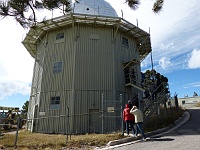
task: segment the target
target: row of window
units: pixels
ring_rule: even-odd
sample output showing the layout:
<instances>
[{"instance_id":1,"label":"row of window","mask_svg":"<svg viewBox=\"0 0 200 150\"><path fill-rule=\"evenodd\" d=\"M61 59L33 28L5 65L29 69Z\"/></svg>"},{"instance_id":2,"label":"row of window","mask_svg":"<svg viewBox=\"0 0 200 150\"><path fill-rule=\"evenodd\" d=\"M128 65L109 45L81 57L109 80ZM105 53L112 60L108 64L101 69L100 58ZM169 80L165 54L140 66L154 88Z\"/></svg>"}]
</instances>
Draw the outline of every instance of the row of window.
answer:
<instances>
[{"instance_id":1,"label":"row of window","mask_svg":"<svg viewBox=\"0 0 200 150\"><path fill-rule=\"evenodd\" d=\"M62 62L54 62L53 67L53 73L58 73L62 72ZM128 39L123 37L122 38L122 42L123 46L125 46L127 49L129 46ZM57 39L58 37L58 39L62 37L63 39L64 37L64 32L62 36L62 34L55 38Z\"/></svg>"},{"instance_id":2,"label":"row of window","mask_svg":"<svg viewBox=\"0 0 200 150\"><path fill-rule=\"evenodd\" d=\"M122 45L126 47L127 48L129 48L129 43L127 38L123 37L122 38ZM57 41L61 40L61 42L63 38L64 40L64 33L59 33L56 35L56 39Z\"/></svg>"}]
</instances>

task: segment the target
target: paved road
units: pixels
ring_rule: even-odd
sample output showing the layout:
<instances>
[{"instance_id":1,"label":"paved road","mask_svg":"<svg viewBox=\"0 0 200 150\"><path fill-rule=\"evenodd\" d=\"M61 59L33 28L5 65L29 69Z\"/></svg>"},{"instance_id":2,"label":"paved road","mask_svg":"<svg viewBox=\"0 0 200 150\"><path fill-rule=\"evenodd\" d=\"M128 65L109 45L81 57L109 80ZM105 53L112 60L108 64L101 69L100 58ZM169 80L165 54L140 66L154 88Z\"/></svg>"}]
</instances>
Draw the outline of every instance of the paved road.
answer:
<instances>
[{"instance_id":1,"label":"paved road","mask_svg":"<svg viewBox=\"0 0 200 150\"><path fill-rule=\"evenodd\" d=\"M142 141L135 141L130 143L126 143L118 146L119 147L111 147L108 149L121 150L132 150L130 149L139 150L189 150L200 150L200 108L193 108L188 110L190 113L190 119L184 124L175 130L174 131L166 132L163 134L158 135L151 137L146 142Z\"/></svg>"}]
</instances>

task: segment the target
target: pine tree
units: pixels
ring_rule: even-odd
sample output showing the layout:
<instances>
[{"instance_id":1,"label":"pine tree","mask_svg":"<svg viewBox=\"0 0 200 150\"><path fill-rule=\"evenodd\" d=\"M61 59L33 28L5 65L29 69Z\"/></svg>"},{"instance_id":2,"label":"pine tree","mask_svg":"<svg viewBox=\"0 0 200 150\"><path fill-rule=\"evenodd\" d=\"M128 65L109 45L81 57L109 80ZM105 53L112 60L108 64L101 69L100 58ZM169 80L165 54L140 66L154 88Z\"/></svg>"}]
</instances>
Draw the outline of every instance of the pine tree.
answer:
<instances>
[{"instance_id":1,"label":"pine tree","mask_svg":"<svg viewBox=\"0 0 200 150\"><path fill-rule=\"evenodd\" d=\"M38 20L37 19L36 11L39 10L49 10L60 9L63 13L64 14L70 11L71 9L71 0L4 0L0 1L0 17L4 18L9 16L14 18L23 28L28 28L36 24ZM136 10L139 6L141 2L139 1L141 0L125 0L125 2L131 9ZM164 0L155 0L155 2L152 9L154 11L153 12L157 13L162 9L164 2ZM78 4L78 0L74 0L77 2Z\"/></svg>"},{"instance_id":2,"label":"pine tree","mask_svg":"<svg viewBox=\"0 0 200 150\"><path fill-rule=\"evenodd\" d=\"M29 102L30 101L26 101L22 107L21 112L21 114L22 118L26 119L28 110Z\"/></svg>"}]
</instances>

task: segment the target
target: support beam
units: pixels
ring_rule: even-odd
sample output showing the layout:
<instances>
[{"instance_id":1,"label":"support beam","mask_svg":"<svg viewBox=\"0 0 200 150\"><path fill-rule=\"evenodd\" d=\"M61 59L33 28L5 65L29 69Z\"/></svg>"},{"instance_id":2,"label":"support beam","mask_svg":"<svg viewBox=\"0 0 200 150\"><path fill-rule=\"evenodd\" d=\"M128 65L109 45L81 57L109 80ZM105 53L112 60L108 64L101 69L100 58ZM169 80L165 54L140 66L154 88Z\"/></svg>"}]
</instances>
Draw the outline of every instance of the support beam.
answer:
<instances>
[{"instance_id":1,"label":"support beam","mask_svg":"<svg viewBox=\"0 0 200 150\"><path fill-rule=\"evenodd\" d=\"M142 88L138 86L131 83L127 83L129 84L125 84L125 86L131 86L143 92L145 92L145 89Z\"/></svg>"},{"instance_id":2,"label":"support beam","mask_svg":"<svg viewBox=\"0 0 200 150\"><path fill-rule=\"evenodd\" d=\"M141 62L135 59L133 59L129 61L124 63L124 68L122 69L124 69L130 66L136 65L140 63Z\"/></svg>"}]
</instances>

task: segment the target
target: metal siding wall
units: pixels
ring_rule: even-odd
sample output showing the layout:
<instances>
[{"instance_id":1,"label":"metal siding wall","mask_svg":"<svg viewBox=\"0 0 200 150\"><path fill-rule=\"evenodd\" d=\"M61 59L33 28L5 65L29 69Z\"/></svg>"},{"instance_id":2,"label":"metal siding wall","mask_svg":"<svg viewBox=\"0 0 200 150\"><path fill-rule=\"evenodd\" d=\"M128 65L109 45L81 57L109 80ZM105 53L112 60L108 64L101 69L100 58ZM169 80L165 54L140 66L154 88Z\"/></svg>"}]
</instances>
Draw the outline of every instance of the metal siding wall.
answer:
<instances>
[{"instance_id":1,"label":"metal siding wall","mask_svg":"<svg viewBox=\"0 0 200 150\"><path fill-rule=\"evenodd\" d=\"M37 57L35 59L35 65L34 65L32 81L31 93L29 101L28 116L27 118L31 120L28 120L28 122L27 126L28 130L31 130L33 124L31 123L33 118L37 118L37 116L34 116L35 112L34 113L35 109L35 105L38 104L39 104L39 94L41 90L41 86L42 70L43 70L42 65L42 61L43 55L42 55L44 51L44 46L41 41L36 45L38 46L37 53Z\"/></svg>"},{"instance_id":2,"label":"metal siding wall","mask_svg":"<svg viewBox=\"0 0 200 150\"><path fill-rule=\"evenodd\" d=\"M76 58L76 63L75 80L76 78L75 87L77 89L113 89L113 74L112 69L113 65L112 52L111 42L111 38L110 34L111 30L104 28L92 28L89 26L80 26L80 36L77 41ZM94 33L99 34L100 39L96 40L90 39L90 33Z\"/></svg>"},{"instance_id":3,"label":"metal siding wall","mask_svg":"<svg viewBox=\"0 0 200 150\"><path fill-rule=\"evenodd\" d=\"M136 89L132 88L126 88L125 85L125 78L123 70L123 63L129 61L133 59L138 59L139 61L139 56L138 52L136 48L136 43L135 39L127 34L124 34L119 31L116 37L115 46L115 71L116 79L115 77L116 87L116 91L121 92L123 95L124 101L126 102L129 100L127 99L133 98L134 94L133 93L137 94L135 93L139 92ZM122 37L124 37L128 39L129 47L127 48L122 45ZM137 73L137 75L140 75L140 64L136 65L138 66L134 66L135 69Z\"/></svg>"},{"instance_id":4,"label":"metal siding wall","mask_svg":"<svg viewBox=\"0 0 200 150\"><path fill-rule=\"evenodd\" d=\"M69 106L71 96L71 92L70 90L68 91L56 92L58 96L62 97L61 98L60 107L60 109L56 110L51 110L50 107L50 97L53 95L55 95L55 92L51 92L43 93L41 94L40 98L42 101L41 105L40 106L40 112L45 112L45 116L38 116L39 120L38 121L38 132L53 133L62 133L62 134L66 133L66 129L67 119L66 115L68 115L67 112L67 106ZM69 109L71 109L70 107Z\"/></svg>"},{"instance_id":5,"label":"metal siding wall","mask_svg":"<svg viewBox=\"0 0 200 150\"><path fill-rule=\"evenodd\" d=\"M42 56L44 55L42 55L44 51L44 48L42 44L41 43L39 44L38 45L37 57L35 59L35 63L33 73L32 85L31 92L31 96L37 95L39 91L40 92L41 90L41 81L43 68L41 67L43 66L42 61ZM39 102L34 102L37 103Z\"/></svg>"},{"instance_id":6,"label":"metal siding wall","mask_svg":"<svg viewBox=\"0 0 200 150\"><path fill-rule=\"evenodd\" d=\"M88 131L89 122L88 121L88 114L89 116L88 108L84 106L86 106L89 104L87 103L89 98L88 95L90 94L84 91L76 91L75 96L76 94L76 100L78 100L73 103L75 103L74 107L75 113L73 113L77 116L74 117L75 121L74 119L74 124L73 124L75 133L78 132L83 132L87 133Z\"/></svg>"},{"instance_id":7,"label":"metal siding wall","mask_svg":"<svg viewBox=\"0 0 200 150\"><path fill-rule=\"evenodd\" d=\"M77 90L75 94L76 95L74 103L75 103L75 108L74 106L75 114L73 127L73 130L76 134L76 132L81 133L88 133L89 131L90 124L89 123L89 115L92 115L88 113L90 109L98 109L99 111L99 116L100 118L101 104L101 95L103 92L107 93L107 91L91 90ZM100 130L101 128L101 122L99 122L99 127L97 127L97 130ZM96 119L99 120L99 118Z\"/></svg>"},{"instance_id":8,"label":"metal siding wall","mask_svg":"<svg viewBox=\"0 0 200 150\"><path fill-rule=\"evenodd\" d=\"M75 105L74 109L76 114L88 114L86 115L81 115L78 117L74 118L74 131L78 132L77 129L79 129L79 132L89 132L89 109L99 109L101 112L101 96L103 89L105 93L114 90L113 83L114 79L113 78L113 57L111 40L112 40L111 34L112 30L111 29L103 28L97 27L99 28L93 28L89 26L79 26L80 35L77 41L76 57L75 78L75 83L76 95L74 103ZM90 34L98 34L100 39L90 39ZM99 122L99 126L97 130L101 130L101 122ZM113 92L111 92L110 98L113 98Z\"/></svg>"},{"instance_id":9,"label":"metal siding wall","mask_svg":"<svg viewBox=\"0 0 200 150\"><path fill-rule=\"evenodd\" d=\"M49 33L48 36L48 42L47 46L45 50L44 56L42 57L44 57L43 68L43 73L42 84L42 88L41 90L45 92L50 90L52 77L52 69L53 65L52 58L54 54L53 55L53 50L52 50L54 46L54 39L56 39L51 36L53 35Z\"/></svg>"},{"instance_id":10,"label":"metal siding wall","mask_svg":"<svg viewBox=\"0 0 200 150\"><path fill-rule=\"evenodd\" d=\"M48 43L46 49L42 48L42 46L38 46L39 52L38 50L37 56L42 64L41 65L43 70L39 69L37 70L39 71L34 73L36 74L40 74L40 79L36 81L36 85L42 85L42 89L38 92L42 92L41 96L40 97L40 105L39 110L40 112L44 112L47 114L44 116L37 116L40 118L44 117L38 121L39 126L38 127L38 131L43 132L50 133L54 132L59 133L65 133L66 129L66 118L61 117L59 120L59 118L55 118L52 116L59 116L66 115L67 111L67 104L70 108L71 90L69 90L72 86L72 76L73 52L74 40L73 31L70 26L70 29L67 28L63 30L59 31L55 31L48 34ZM49 110L50 106L50 102L51 96L61 96L61 103L60 110ZM62 61L62 64L63 68L62 72L57 74L53 74L53 63L57 61ZM64 32L65 36L65 42L59 43L55 43L56 35L56 34L61 32ZM41 81L42 78L42 82L39 83L38 81ZM43 58L44 56L44 62L43 60L42 62ZM34 76L37 77L37 75Z\"/></svg>"},{"instance_id":11,"label":"metal siding wall","mask_svg":"<svg viewBox=\"0 0 200 150\"><path fill-rule=\"evenodd\" d=\"M66 89L70 89L72 86L72 80L73 54L74 56L73 51L74 47L73 46L74 40L73 31L71 27L70 28L66 28L62 30L55 31L51 33L49 33L48 38L48 44L45 55L44 66L44 71L45 77L43 78L42 89L44 91L53 91ZM61 73L53 74L53 63L59 61L63 62L62 63L62 71ZM57 34L63 32L64 32L65 37L65 41L57 44L55 39Z\"/></svg>"},{"instance_id":12,"label":"metal siding wall","mask_svg":"<svg viewBox=\"0 0 200 150\"><path fill-rule=\"evenodd\" d=\"M70 127L70 133L89 133L89 113L90 109L99 109L100 112L102 108L101 94L104 94L106 101L116 101L116 98L122 93L126 98L128 94L125 90L124 83L123 62L133 59L135 52L135 46L134 39L128 37L130 45L128 49L122 47L121 37L125 35L118 33L117 35L116 42L112 43L113 33L113 29L104 27L99 27L97 28L89 26L80 26L75 26L77 37L76 42L74 36L75 31L71 28L67 28L60 31L54 31L48 34L48 44L44 53L42 53L42 47L40 56L42 59L42 54L44 54L43 75L41 84L42 86L40 98L40 103L39 112L46 112L46 116L38 116L45 118L38 120L38 132L55 133L66 133L66 117L57 118L53 118L53 116L61 116L67 114L67 105L70 109ZM59 110L49 110L51 95L56 96L61 96L61 106ZM63 69L61 73L53 74L53 61L63 61ZM107 121L107 131L113 130L116 126L116 118L109 118ZM55 44L55 38L56 34L63 31L65 34L65 42ZM90 39L90 33L99 34L99 39ZM75 80L74 86L75 94L74 100L72 99L73 81L73 75ZM99 125L96 130L101 131L101 118L97 118ZM76 71L73 74L73 68ZM74 67L74 61L75 63L75 69ZM74 59L74 54L75 56L75 62Z\"/></svg>"}]
</instances>

